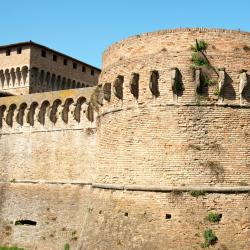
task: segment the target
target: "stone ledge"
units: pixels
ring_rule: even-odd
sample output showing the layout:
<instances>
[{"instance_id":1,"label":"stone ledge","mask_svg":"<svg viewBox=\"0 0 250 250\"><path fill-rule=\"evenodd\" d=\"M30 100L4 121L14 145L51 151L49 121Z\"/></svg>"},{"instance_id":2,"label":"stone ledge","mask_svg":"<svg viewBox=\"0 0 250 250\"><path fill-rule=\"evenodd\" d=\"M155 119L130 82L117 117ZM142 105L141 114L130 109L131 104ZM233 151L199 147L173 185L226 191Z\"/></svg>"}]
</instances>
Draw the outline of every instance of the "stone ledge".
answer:
<instances>
[{"instance_id":1,"label":"stone ledge","mask_svg":"<svg viewBox=\"0 0 250 250\"><path fill-rule=\"evenodd\" d=\"M215 103L207 104L199 104L199 105L196 103L189 103L177 104L171 103L169 104L163 104L165 105L157 104L139 104L136 106L129 106L122 108L111 108L107 111L101 113L98 117L105 116L106 114L119 112L120 111L124 111L137 109L141 108L152 107L167 107L172 106L181 107L185 106L190 107L188 106L201 107L220 107L225 108L242 109L240 108L249 109L250 107L250 105L242 104L244 105L236 104L219 104Z\"/></svg>"},{"instance_id":2,"label":"stone ledge","mask_svg":"<svg viewBox=\"0 0 250 250\"><path fill-rule=\"evenodd\" d=\"M151 186L131 185L127 185L111 184L107 184L93 183L92 186L94 188L106 189L117 190L137 191L158 192L170 192L179 191L184 192L195 191L199 191L201 190L210 193L242 193L249 192L250 190L250 186L244 186L226 187L222 187L202 186L176 186L169 187L171 186Z\"/></svg>"}]
</instances>

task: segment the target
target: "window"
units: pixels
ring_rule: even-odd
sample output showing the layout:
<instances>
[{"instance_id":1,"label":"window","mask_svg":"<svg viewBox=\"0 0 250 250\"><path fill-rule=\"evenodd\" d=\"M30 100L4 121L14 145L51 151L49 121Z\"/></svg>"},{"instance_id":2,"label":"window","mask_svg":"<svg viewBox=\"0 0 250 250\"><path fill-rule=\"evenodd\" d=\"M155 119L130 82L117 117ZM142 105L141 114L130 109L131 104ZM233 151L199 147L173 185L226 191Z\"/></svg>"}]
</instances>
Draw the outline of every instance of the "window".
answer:
<instances>
[{"instance_id":1,"label":"window","mask_svg":"<svg viewBox=\"0 0 250 250\"><path fill-rule=\"evenodd\" d=\"M165 220L166 218L167 220L171 219L172 215L170 214L166 214L165 216Z\"/></svg>"},{"instance_id":2,"label":"window","mask_svg":"<svg viewBox=\"0 0 250 250\"><path fill-rule=\"evenodd\" d=\"M10 48L9 50L8 48L6 51L6 56L10 56L11 52Z\"/></svg>"},{"instance_id":3,"label":"window","mask_svg":"<svg viewBox=\"0 0 250 250\"><path fill-rule=\"evenodd\" d=\"M82 66L82 72L86 72L86 67L84 66Z\"/></svg>"},{"instance_id":4,"label":"window","mask_svg":"<svg viewBox=\"0 0 250 250\"><path fill-rule=\"evenodd\" d=\"M94 70L92 68L91 70L91 74L93 77L94 73Z\"/></svg>"},{"instance_id":5,"label":"window","mask_svg":"<svg viewBox=\"0 0 250 250\"><path fill-rule=\"evenodd\" d=\"M68 63L67 59L64 59L63 64L65 65L69 64Z\"/></svg>"},{"instance_id":6,"label":"window","mask_svg":"<svg viewBox=\"0 0 250 250\"><path fill-rule=\"evenodd\" d=\"M76 69L77 69L77 63L74 62L73 64L73 68Z\"/></svg>"},{"instance_id":7,"label":"window","mask_svg":"<svg viewBox=\"0 0 250 250\"><path fill-rule=\"evenodd\" d=\"M16 222L15 220L15 225L27 225L36 226L37 222L36 221L28 220L17 220Z\"/></svg>"},{"instance_id":8,"label":"window","mask_svg":"<svg viewBox=\"0 0 250 250\"><path fill-rule=\"evenodd\" d=\"M41 51L41 56L44 57L46 57L46 51L44 50Z\"/></svg>"},{"instance_id":9,"label":"window","mask_svg":"<svg viewBox=\"0 0 250 250\"><path fill-rule=\"evenodd\" d=\"M57 61L57 55L53 55L53 61Z\"/></svg>"},{"instance_id":10,"label":"window","mask_svg":"<svg viewBox=\"0 0 250 250\"><path fill-rule=\"evenodd\" d=\"M20 47L18 48L17 49L17 54L21 54L22 52L22 48Z\"/></svg>"}]
</instances>

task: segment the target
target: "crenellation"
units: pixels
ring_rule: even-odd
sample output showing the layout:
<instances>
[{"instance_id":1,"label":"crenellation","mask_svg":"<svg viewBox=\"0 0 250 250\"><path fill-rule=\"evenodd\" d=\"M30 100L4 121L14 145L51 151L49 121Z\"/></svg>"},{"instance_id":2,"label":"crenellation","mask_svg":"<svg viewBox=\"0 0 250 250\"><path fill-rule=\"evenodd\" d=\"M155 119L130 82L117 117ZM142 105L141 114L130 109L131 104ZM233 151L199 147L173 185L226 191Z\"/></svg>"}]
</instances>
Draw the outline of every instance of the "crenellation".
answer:
<instances>
[{"instance_id":1,"label":"crenellation","mask_svg":"<svg viewBox=\"0 0 250 250\"><path fill-rule=\"evenodd\" d=\"M56 98L56 96L52 99L43 100L43 99L39 102L34 101L30 102L24 95L23 102L22 102L21 98L18 100L20 104L14 103L8 104L6 105L0 104L1 115L0 116L0 129L1 133L12 132L18 129L19 133L23 127L31 126L33 130L41 129L43 126L50 130L54 126L60 125L58 127L71 126L78 126L77 123L92 123L94 120L93 110L88 109L89 103L85 96L78 96L78 94L72 98ZM87 104L87 107L84 107L84 104Z\"/></svg>"}]
</instances>

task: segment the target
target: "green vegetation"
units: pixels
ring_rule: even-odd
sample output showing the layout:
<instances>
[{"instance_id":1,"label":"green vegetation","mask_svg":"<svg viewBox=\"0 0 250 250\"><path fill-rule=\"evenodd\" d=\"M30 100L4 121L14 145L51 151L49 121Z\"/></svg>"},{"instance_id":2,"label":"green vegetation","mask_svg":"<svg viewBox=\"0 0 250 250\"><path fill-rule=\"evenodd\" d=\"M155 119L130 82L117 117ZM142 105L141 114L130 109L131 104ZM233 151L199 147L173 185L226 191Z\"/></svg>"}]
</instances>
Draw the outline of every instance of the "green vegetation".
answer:
<instances>
[{"instance_id":1,"label":"green vegetation","mask_svg":"<svg viewBox=\"0 0 250 250\"><path fill-rule=\"evenodd\" d=\"M246 69L242 69L238 72L241 73L247 72L247 70Z\"/></svg>"},{"instance_id":2,"label":"green vegetation","mask_svg":"<svg viewBox=\"0 0 250 250\"><path fill-rule=\"evenodd\" d=\"M206 50L208 46L208 44L203 40L196 40L196 44L191 46L191 50L195 52L201 52Z\"/></svg>"},{"instance_id":3,"label":"green vegetation","mask_svg":"<svg viewBox=\"0 0 250 250\"><path fill-rule=\"evenodd\" d=\"M203 66L208 66L208 64L204 57L198 52L193 52L191 55L192 67L195 68Z\"/></svg>"},{"instance_id":4,"label":"green vegetation","mask_svg":"<svg viewBox=\"0 0 250 250\"><path fill-rule=\"evenodd\" d=\"M213 223L218 222L221 220L221 215L217 213L210 212L207 217L207 220L210 222L215 222Z\"/></svg>"},{"instance_id":5,"label":"green vegetation","mask_svg":"<svg viewBox=\"0 0 250 250\"><path fill-rule=\"evenodd\" d=\"M1 247L0 245L0 250L26 250L24 248L12 247Z\"/></svg>"},{"instance_id":6,"label":"green vegetation","mask_svg":"<svg viewBox=\"0 0 250 250\"><path fill-rule=\"evenodd\" d=\"M206 231L205 229L204 236L205 242L201 244L201 246L202 248L206 248L210 246L215 244L216 243L218 239L212 231L211 229L207 229Z\"/></svg>"},{"instance_id":7,"label":"green vegetation","mask_svg":"<svg viewBox=\"0 0 250 250\"><path fill-rule=\"evenodd\" d=\"M214 95L216 96L220 96L221 94L219 87L215 87L217 88L214 90Z\"/></svg>"},{"instance_id":8,"label":"green vegetation","mask_svg":"<svg viewBox=\"0 0 250 250\"><path fill-rule=\"evenodd\" d=\"M203 40L196 40L196 44L191 46L191 51L193 51L191 55L192 67L195 68L203 66L209 66L209 63L203 52L207 49L208 44Z\"/></svg>"},{"instance_id":9,"label":"green vegetation","mask_svg":"<svg viewBox=\"0 0 250 250\"><path fill-rule=\"evenodd\" d=\"M209 86L215 85L217 82L217 81L210 79L208 75L204 74L203 73L203 77L204 85Z\"/></svg>"},{"instance_id":10,"label":"green vegetation","mask_svg":"<svg viewBox=\"0 0 250 250\"><path fill-rule=\"evenodd\" d=\"M67 242L64 246L64 250L70 250L70 246Z\"/></svg>"},{"instance_id":11,"label":"green vegetation","mask_svg":"<svg viewBox=\"0 0 250 250\"><path fill-rule=\"evenodd\" d=\"M191 190L190 193L191 196L196 197L201 196L206 194L207 193L203 190Z\"/></svg>"}]
</instances>

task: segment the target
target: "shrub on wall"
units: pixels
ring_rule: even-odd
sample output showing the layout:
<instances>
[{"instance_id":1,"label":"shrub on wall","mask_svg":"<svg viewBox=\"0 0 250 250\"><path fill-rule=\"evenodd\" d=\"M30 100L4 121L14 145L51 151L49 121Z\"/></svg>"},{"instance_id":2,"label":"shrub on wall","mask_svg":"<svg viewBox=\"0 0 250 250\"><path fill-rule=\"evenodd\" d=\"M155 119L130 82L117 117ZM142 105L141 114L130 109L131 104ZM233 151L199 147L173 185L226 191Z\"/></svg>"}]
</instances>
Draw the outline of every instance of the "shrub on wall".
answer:
<instances>
[{"instance_id":1,"label":"shrub on wall","mask_svg":"<svg viewBox=\"0 0 250 250\"><path fill-rule=\"evenodd\" d=\"M205 195L206 194L204 190L191 190L190 193L191 196L196 197L203 195Z\"/></svg>"},{"instance_id":2,"label":"shrub on wall","mask_svg":"<svg viewBox=\"0 0 250 250\"><path fill-rule=\"evenodd\" d=\"M219 222L221 219L221 215L217 213L210 212L207 217L207 220L210 222Z\"/></svg>"},{"instance_id":3,"label":"shrub on wall","mask_svg":"<svg viewBox=\"0 0 250 250\"><path fill-rule=\"evenodd\" d=\"M205 229L204 236L205 242L201 244L202 249L203 248L206 248L210 246L215 244L216 243L218 239L211 229L207 229L206 231Z\"/></svg>"}]
</instances>

